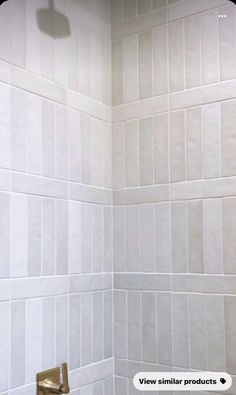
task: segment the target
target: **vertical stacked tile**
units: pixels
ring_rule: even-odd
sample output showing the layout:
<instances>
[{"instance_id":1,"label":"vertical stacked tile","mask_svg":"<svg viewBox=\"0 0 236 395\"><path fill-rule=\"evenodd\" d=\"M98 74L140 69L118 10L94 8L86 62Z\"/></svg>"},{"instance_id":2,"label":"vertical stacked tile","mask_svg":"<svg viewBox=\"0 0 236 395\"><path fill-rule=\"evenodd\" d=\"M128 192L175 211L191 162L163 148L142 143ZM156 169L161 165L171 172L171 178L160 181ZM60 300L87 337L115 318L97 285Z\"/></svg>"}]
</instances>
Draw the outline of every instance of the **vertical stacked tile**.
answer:
<instances>
[{"instance_id":1,"label":"vertical stacked tile","mask_svg":"<svg viewBox=\"0 0 236 395\"><path fill-rule=\"evenodd\" d=\"M67 361L69 365L72 394L92 393L99 395L113 395L113 340L112 319L113 315L112 276L113 243L112 224L113 219L111 183L112 171L112 144L110 111L111 89L111 56L109 1L79 3L74 1L56 2L55 9L56 16L64 15L70 27L70 34L59 39L44 32L37 18L41 9L47 9L47 4L42 0L35 2L24 0L18 2L8 2L0 8L1 41L0 58L0 186L0 310L3 323L1 333L0 394L34 393L36 373ZM63 19L53 18L53 14L50 10L43 28L54 34L61 33Z\"/></svg>"},{"instance_id":2,"label":"vertical stacked tile","mask_svg":"<svg viewBox=\"0 0 236 395\"><path fill-rule=\"evenodd\" d=\"M132 383L133 374L143 370L228 370L236 378L234 349L236 292L235 285L235 189L236 166L235 157L236 142L235 121L235 83L235 49L236 9L234 5L223 0L205 2L169 0L157 0L150 2L122 0L112 2L112 43L115 56L113 75L113 179L114 217L114 310L116 346L115 351L115 395L136 393ZM234 384L229 393L236 392Z\"/></svg>"}]
</instances>

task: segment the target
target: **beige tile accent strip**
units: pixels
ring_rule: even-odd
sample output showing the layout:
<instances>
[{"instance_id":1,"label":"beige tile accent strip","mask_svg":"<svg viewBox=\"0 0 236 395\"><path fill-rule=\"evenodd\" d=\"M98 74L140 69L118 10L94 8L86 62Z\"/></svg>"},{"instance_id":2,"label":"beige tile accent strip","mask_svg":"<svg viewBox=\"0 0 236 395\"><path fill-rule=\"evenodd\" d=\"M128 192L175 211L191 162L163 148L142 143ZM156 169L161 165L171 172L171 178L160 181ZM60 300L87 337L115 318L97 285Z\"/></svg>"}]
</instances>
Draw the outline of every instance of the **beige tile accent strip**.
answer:
<instances>
[{"instance_id":1,"label":"beige tile accent strip","mask_svg":"<svg viewBox=\"0 0 236 395\"><path fill-rule=\"evenodd\" d=\"M69 292L72 293L84 292L108 289L112 289L112 274L110 273L100 273L96 274L88 274L74 275L70 276L69 283Z\"/></svg>"},{"instance_id":2,"label":"beige tile accent strip","mask_svg":"<svg viewBox=\"0 0 236 395\"><path fill-rule=\"evenodd\" d=\"M150 115L162 113L168 111L168 95L161 95L163 96L158 96L121 105L113 107L112 112L112 118L113 122L120 122L125 121L130 119L139 118Z\"/></svg>"},{"instance_id":3,"label":"beige tile accent strip","mask_svg":"<svg viewBox=\"0 0 236 395\"><path fill-rule=\"evenodd\" d=\"M76 293L112 289L112 273L93 273L91 274L52 276L18 278L0 279L0 301L16 300L53 296Z\"/></svg>"},{"instance_id":4,"label":"beige tile accent strip","mask_svg":"<svg viewBox=\"0 0 236 395\"><path fill-rule=\"evenodd\" d=\"M117 190L113 190L113 204L116 205L137 204L142 203L146 203L163 202L169 200L169 185L156 185L154 186L149 186L129 188Z\"/></svg>"},{"instance_id":5,"label":"beige tile accent strip","mask_svg":"<svg viewBox=\"0 0 236 395\"><path fill-rule=\"evenodd\" d=\"M215 84L207 85L195 88L188 89L183 91L179 91L175 93L170 94L170 110L174 110L178 109L191 107L203 104L213 103L219 101L228 100L236 97L236 80L234 79Z\"/></svg>"},{"instance_id":6,"label":"beige tile accent strip","mask_svg":"<svg viewBox=\"0 0 236 395\"><path fill-rule=\"evenodd\" d=\"M236 79L225 81L216 84L212 84L180 91L170 94L170 102L168 106L168 96L166 95L157 96L147 99L137 101L130 103L114 106L112 110L112 118L114 123L128 120L157 114L167 112L170 106L171 111L179 109L183 109L201 105L223 101L232 99L236 97Z\"/></svg>"},{"instance_id":7,"label":"beige tile accent strip","mask_svg":"<svg viewBox=\"0 0 236 395\"><path fill-rule=\"evenodd\" d=\"M172 184L171 187L171 200L186 200L191 199L212 198L216 198L223 197L232 196L236 195L236 177L228 177L226 178L217 179L201 180L191 181Z\"/></svg>"},{"instance_id":8,"label":"beige tile accent strip","mask_svg":"<svg viewBox=\"0 0 236 395\"><path fill-rule=\"evenodd\" d=\"M236 275L192 274L187 274L183 273L175 274L151 273L114 273L114 289L149 291L157 291L185 293L194 293L217 294L229 294L236 295ZM171 278L172 280L172 287L171 284Z\"/></svg>"},{"instance_id":9,"label":"beige tile accent strip","mask_svg":"<svg viewBox=\"0 0 236 395\"><path fill-rule=\"evenodd\" d=\"M18 172L14 172L10 175L8 171L0 170L0 190L9 191L10 189L10 179L12 182L12 192L34 195L50 197L61 199L66 199L84 202L108 205L112 205L112 190L83 184L76 183L58 179L45 177L23 173Z\"/></svg>"},{"instance_id":10,"label":"beige tile accent strip","mask_svg":"<svg viewBox=\"0 0 236 395\"><path fill-rule=\"evenodd\" d=\"M70 90L68 90L67 95L67 106L80 111L83 112L88 113L93 116L102 120L109 122L111 122L111 107L102 103L98 102L95 100L87 96L85 96L77 92Z\"/></svg>"},{"instance_id":11,"label":"beige tile accent strip","mask_svg":"<svg viewBox=\"0 0 236 395\"><path fill-rule=\"evenodd\" d=\"M148 203L155 203L169 201L175 201L197 199L205 199L235 196L236 194L236 176L230 177L210 179L189 181L173 183L169 185L165 184L159 185L152 185L148 186L117 189L113 191L113 203L115 206L124 205Z\"/></svg>"},{"instance_id":12,"label":"beige tile accent strip","mask_svg":"<svg viewBox=\"0 0 236 395\"><path fill-rule=\"evenodd\" d=\"M171 291L171 274L153 273L114 273L114 289L127 289L140 290L167 291Z\"/></svg>"},{"instance_id":13,"label":"beige tile accent strip","mask_svg":"<svg viewBox=\"0 0 236 395\"><path fill-rule=\"evenodd\" d=\"M9 64L1 60L0 61L0 81L10 84L15 87L32 93L41 96L58 103L85 113L107 122L111 122L111 107L79 93L68 89L64 86L51 81L31 72Z\"/></svg>"},{"instance_id":14,"label":"beige tile accent strip","mask_svg":"<svg viewBox=\"0 0 236 395\"><path fill-rule=\"evenodd\" d=\"M70 181L69 186L69 199L72 200L81 201L91 203L103 204L108 205L112 205L112 190L96 187L82 184L72 183Z\"/></svg>"},{"instance_id":15,"label":"beige tile accent strip","mask_svg":"<svg viewBox=\"0 0 236 395\"><path fill-rule=\"evenodd\" d=\"M113 40L127 36L147 29L150 29L163 24L167 22L167 8L163 8L153 12L145 14L118 24L114 24L112 27L112 38Z\"/></svg>"}]
</instances>

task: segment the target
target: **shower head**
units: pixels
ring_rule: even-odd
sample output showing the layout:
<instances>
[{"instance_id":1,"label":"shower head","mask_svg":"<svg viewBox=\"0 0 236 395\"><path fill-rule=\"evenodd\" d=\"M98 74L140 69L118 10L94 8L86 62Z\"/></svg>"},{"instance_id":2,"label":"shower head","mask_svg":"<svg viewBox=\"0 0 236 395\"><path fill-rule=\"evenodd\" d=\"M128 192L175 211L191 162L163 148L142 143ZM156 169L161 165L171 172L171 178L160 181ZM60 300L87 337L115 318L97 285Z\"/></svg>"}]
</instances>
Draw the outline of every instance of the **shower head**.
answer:
<instances>
[{"instance_id":1,"label":"shower head","mask_svg":"<svg viewBox=\"0 0 236 395\"><path fill-rule=\"evenodd\" d=\"M56 9L54 4L54 0L48 0L48 8L37 9L37 18L38 28L44 33L54 38L64 38L70 35L70 27L69 20L66 15Z\"/></svg>"},{"instance_id":2,"label":"shower head","mask_svg":"<svg viewBox=\"0 0 236 395\"><path fill-rule=\"evenodd\" d=\"M232 2L236 5L236 0L229 0Z\"/></svg>"},{"instance_id":3,"label":"shower head","mask_svg":"<svg viewBox=\"0 0 236 395\"><path fill-rule=\"evenodd\" d=\"M0 5L1 5L5 2L9 0L0 0Z\"/></svg>"}]
</instances>

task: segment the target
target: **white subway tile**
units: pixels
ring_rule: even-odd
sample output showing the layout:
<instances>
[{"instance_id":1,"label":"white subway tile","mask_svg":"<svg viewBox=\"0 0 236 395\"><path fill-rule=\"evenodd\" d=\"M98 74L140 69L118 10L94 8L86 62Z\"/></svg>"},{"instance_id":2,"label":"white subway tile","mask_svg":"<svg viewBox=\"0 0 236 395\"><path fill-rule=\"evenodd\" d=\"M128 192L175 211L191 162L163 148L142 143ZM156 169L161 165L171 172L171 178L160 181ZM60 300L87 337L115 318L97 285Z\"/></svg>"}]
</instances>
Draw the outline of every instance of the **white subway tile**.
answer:
<instances>
[{"instance_id":1,"label":"white subway tile","mask_svg":"<svg viewBox=\"0 0 236 395\"><path fill-rule=\"evenodd\" d=\"M40 43L40 31L37 26L35 22L35 15L37 11L37 6L39 6L39 1L35 2L31 2L30 0L26 0L26 18L25 22L26 36L26 63L25 65L27 69L36 74L40 75L41 70L40 66L41 62Z\"/></svg>"},{"instance_id":2,"label":"white subway tile","mask_svg":"<svg viewBox=\"0 0 236 395\"><path fill-rule=\"evenodd\" d=\"M221 174L221 157L220 126L220 106L217 102L203 107L203 127L204 149L204 178L210 178L219 177Z\"/></svg>"},{"instance_id":3,"label":"white subway tile","mask_svg":"<svg viewBox=\"0 0 236 395\"><path fill-rule=\"evenodd\" d=\"M155 153L154 151L155 157L155 184L167 184L169 181L169 142L169 122L167 114L161 114L155 118Z\"/></svg>"},{"instance_id":4,"label":"white subway tile","mask_svg":"<svg viewBox=\"0 0 236 395\"><path fill-rule=\"evenodd\" d=\"M186 142L185 141L185 110L179 110L171 113L170 118L170 132L171 166L171 182L184 181L186 174L185 167L186 159L185 146Z\"/></svg>"},{"instance_id":5,"label":"white subway tile","mask_svg":"<svg viewBox=\"0 0 236 395\"><path fill-rule=\"evenodd\" d=\"M93 205L92 210L92 268L93 272L102 272L103 260L103 208L104 207L100 206Z\"/></svg>"},{"instance_id":6,"label":"white subway tile","mask_svg":"<svg viewBox=\"0 0 236 395\"><path fill-rule=\"evenodd\" d=\"M102 292L94 292L93 295L93 362L95 362L103 359L104 357L104 311L103 296Z\"/></svg>"},{"instance_id":7,"label":"white subway tile","mask_svg":"<svg viewBox=\"0 0 236 395\"><path fill-rule=\"evenodd\" d=\"M103 271L106 272L112 272L113 258L113 208L104 206L103 209Z\"/></svg>"},{"instance_id":8,"label":"white subway tile","mask_svg":"<svg viewBox=\"0 0 236 395\"><path fill-rule=\"evenodd\" d=\"M35 95L28 94L28 106L26 116L26 172L34 174L42 174L42 109L41 98Z\"/></svg>"},{"instance_id":9,"label":"white subway tile","mask_svg":"<svg viewBox=\"0 0 236 395\"><path fill-rule=\"evenodd\" d=\"M69 273L81 273L81 240L82 236L81 231L82 233L81 220L81 208L80 203L76 202L69 202L69 237L68 235L69 243L69 258L68 256Z\"/></svg>"},{"instance_id":10,"label":"white subway tile","mask_svg":"<svg viewBox=\"0 0 236 395\"><path fill-rule=\"evenodd\" d=\"M169 203L162 203L156 205L156 252L157 272L171 272L171 213L171 207Z\"/></svg>"},{"instance_id":11,"label":"white subway tile","mask_svg":"<svg viewBox=\"0 0 236 395\"><path fill-rule=\"evenodd\" d=\"M189 271L195 273L200 273L204 272L204 262L203 239L203 201L189 201L188 204L188 261Z\"/></svg>"},{"instance_id":12,"label":"white subway tile","mask_svg":"<svg viewBox=\"0 0 236 395\"><path fill-rule=\"evenodd\" d=\"M182 20L169 24L169 62L170 84L170 91L176 91L184 89L184 44L183 31L184 33L183 25L183 21Z\"/></svg>"},{"instance_id":13,"label":"white subway tile","mask_svg":"<svg viewBox=\"0 0 236 395\"><path fill-rule=\"evenodd\" d=\"M55 364L55 320L52 320L52 317L55 317L55 297L51 297L42 299L42 353L41 351L42 359L42 369L48 369Z\"/></svg>"},{"instance_id":14,"label":"white subway tile","mask_svg":"<svg viewBox=\"0 0 236 395\"><path fill-rule=\"evenodd\" d=\"M202 72L203 84L208 84L213 83L218 81L219 77L219 64L218 45L217 41L218 29L218 13L217 9L215 10L211 10L201 15L201 45L202 67Z\"/></svg>"},{"instance_id":15,"label":"white subway tile","mask_svg":"<svg viewBox=\"0 0 236 395\"><path fill-rule=\"evenodd\" d=\"M124 39L124 102L128 102L138 100L139 96L138 83L138 35L133 35Z\"/></svg>"},{"instance_id":16,"label":"white subway tile","mask_svg":"<svg viewBox=\"0 0 236 395\"><path fill-rule=\"evenodd\" d=\"M164 94L168 92L168 29L167 25L162 25L164 26L160 26L153 30L153 46L154 68L154 94L159 95Z\"/></svg>"},{"instance_id":17,"label":"white subway tile","mask_svg":"<svg viewBox=\"0 0 236 395\"><path fill-rule=\"evenodd\" d=\"M115 395L128 395L128 379L120 377L115 377L115 383L114 381L115 387Z\"/></svg>"},{"instance_id":18,"label":"white subway tile","mask_svg":"<svg viewBox=\"0 0 236 395\"><path fill-rule=\"evenodd\" d=\"M126 292L120 291L115 290L114 295L114 354L116 358L127 359L128 354L127 345L127 315L126 311L127 307L127 301Z\"/></svg>"},{"instance_id":19,"label":"white subway tile","mask_svg":"<svg viewBox=\"0 0 236 395\"><path fill-rule=\"evenodd\" d=\"M79 90L82 94L87 95L89 96L90 92L89 66L89 53L90 49L89 36L89 30L84 26L80 24L79 27L79 37L78 50L80 54L79 58L78 59L78 78Z\"/></svg>"},{"instance_id":20,"label":"white subway tile","mask_svg":"<svg viewBox=\"0 0 236 395\"><path fill-rule=\"evenodd\" d=\"M152 4L151 0L138 0L138 14L141 15L151 11L152 5Z\"/></svg>"},{"instance_id":21,"label":"white subway tile","mask_svg":"<svg viewBox=\"0 0 236 395\"><path fill-rule=\"evenodd\" d=\"M129 19L133 18L137 16L137 1L135 0L124 0L123 3L123 9L124 19Z\"/></svg>"},{"instance_id":22,"label":"white subway tile","mask_svg":"<svg viewBox=\"0 0 236 395\"><path fill-rule=\"evenodd\" d=\"M232 198L227 198L223 199L222 203L223 229L223 255L224 269L224 273L229 274L236 274L236 268L234 263L234 259L236 252L235 238L236 236L236 200L233 196Z\"/></svg>"},{"instance_id":23,"label":"white subway tile","mask_svg":"<svg viewBox=\"0 0 236 395\"><path fill-rule=\"evenodd\" d=\"M25 314L25 301L15 301L11 303L11 334L10 363L10 388L14 388L25 384L25 322L26 319ZM21 363L18 362L21 361Z\"/></svg>"},{"instance_id":24,"label":"white subway tile","mask_svg":"<svg viewBox=\"0 0 236 395\"><path fill-rule=\"evenodd\" d=\"M68 202L61 200L57 200L56 203L56 274L68 274Z\"/></svg>"},{"instance_id":25,"label":"white subway tile","mask_svg":"<svg viewBox=\"0 0 236 395\"><path fill-rule=\"evenodd\" d=\"M113 354L113 292L110 290L103 292L104 315L104 359L112 358Z\"/></svg>"},{"instance_id":26,"label":"white subway tile","mask_svg":"<svg viewBox=\"0 0 236 395\"><path fill-rule=\"evenodd\" d=\"M236 169L236 160L235 158L236 142L235 124L236 120L236 100L225 102L221 103L221 133L222 155L222 170L223 176L231 176L235 175Z\"/></svg>"},{"instance_id":27,"label":"white subway tile","mask_svg":"<svg viewBox=\"0 0 236 395\"><path fill-rule=\"evenodd\" d=\"M11 104L11 130L12 152L12 168L21 171L25 171L26 167L26 122L25 109L28 108L28 98L26 93L12 87Z\"/></svg>"},{"instance_id":28,"label":"white subway tile","mask_svg":"<svg viewBox=\"0 0 236 395\"><path fill-rule=\"evenodd\" d=\"M186 88L190 88L192 87L201 85L201 44L200 39L201 41L200 26L201 28L200 21L200 16L194 16L185 20L184 31L185 29L185 62L186 84Z\"/></svg>"},{"instance_id":29,"label":"white subway tile","mask_svg":"<svg viewBox=\"0 0 236 395\"><path fill-rule=\"evenodd\" d=\"M126 209L126 232L127 264L127 270L130 272L136 272L140 271L140 208L137 206L128 206Z\"/></svg>"},{"instance_id":30,"label":"white subway tile","mask_svg":"<svg viewBox=\"0 0 236 395\"><path fill-rule=\"evenodd\" d=\"M113 213L114 217L113 227L114 247L114 271L117 272L122 272L126 271L127 266L126 247L126 243L127 243L125 231L126 227L126 215L125 208L121 207L115 207Z\"/></svg>"},{"instance_id":31,"label":"white subway tile","mask_svg":"<svg viewBox=\"0 0 236 395\"><path fill-rule=\"evenodd\" d=\"M12 277L22 277L27 276L28 256L28 212L27 197L22 195L14 194L13 193L11 202L12 206L12 235L11 233L12 241L11 268L11 273Z\"/></svg>"},{"instance_id":32,"label":"white subway tile","mask_svg":"<svg viewBox=\"0 0 236 395\"><path fill-rule=\"evenodd\" d=\"M145 362L150 362L155 363L157 362L156 347L156 341L157 343L156 336L157 331L156 328L156 304L155 295L152 293L148 293L144 292L142 295L142 360Z\"/></svg>"},{"instance_id":33,"label":"white subway tile","mask_svg":"<svg viewBox=\"0 0 236 395\"><path fill-rule=\"evenodd\" d=\"M80 365L80 357L82 353L80 346L80 340L82 335L80 331L80 327L81 319L80 321L81 301L82 295L70 295L69 298L69 363L70 369L75 369L79 367Z\"/></svg>"},{"instance_id":34,"label":"white subway tile","mask_svg":"<svg viewBox=\"0 0 236 395\"><path fill-rule=\"evenodd\" d=\"M42 220L41 215L41 199L36 197L30 196L28 199L28 275L31 276L41 275L41 232L42 234L41 225Z\"/></svg>"},{"instance_id":35,"label":"white subway tile","mask_svg":"<svg viewBox=\"0 0 236 395\"><path fill-rule=\"evenodd\" d=\"M87 114L83 114L81 113L80 117L81 145L81 182L85 184L91 184L91 177L92 157L92 146L91 148L92 138L91 121L89 116Z\"/></svg>"},{"instance_id":36,"label":"white subway tile","mask_svg":"<svg viewBox=\"0 0 236 395\"><path fill-rule=\"evenodd\" d=\"M1 372L0 381L0 390L1 392L5 391L9 389L9 363L10 341L10 319L9 310L10 304L6 302L1 302L0 305L0 312L2 321L4 324L1 329L1 336L0 343L1 355L0 368Z\"/></svg>"},{"instance_id":37,"label":"white subway tile","mask_svg":"<svg viewBox=\"0 0 236 395\"><path fill-rule=\"evenodd\" d=\"M87 293L85 294L81 294L80 298L81 308L80 318L81 326L80 348L81 362L81 366L87 365L91 364L93 360L92 327L92 307L93 309L92 300L92 295L91 293Z\"/></svg>"},{"instance_id":38,"label":"white subway tile","mask_svg":"<svg viewBox=\"0 0 236 395\"><path fill-rule=\"evenodd\" d=\"M92 245L92 206L89 204L81 204L81 227L82 231L81 238L81 269L82 273L88 273L92 271L92 253L91 249Z\"/></svg>"},{"instance_id":39,"label":"white subway tile","mask_svg":"<svg viewBox=\"0 0 236 395\"><path fill-rule=\"evenodd\" d=\"M139 186L139 124L137 120L132 120L125 123L125 134L126 144L125 148L126 160L125 164L126 176L126 184L128 187Z\"/></svg>"},{"instance_id":40,"label":"white subway tile","mask_svg":"<svg viewBox=\"0 0 236 395\"><path fill-rule=\"evenodd\" d=\"M58 296L56 299L56 364L60 364L68 360L68 344L69 340L68 331L68 296L66 295L64 296Z\"/></svg>"},{"instance_id":41,"label":"white subway tile","mask_svg":"<svg viewBox=\"0 0 236 395\"><path fill-rule=\"evenodd\" d=\"M55 134L56 160L56 169L55 173L57 178L68 180L68 145L67 122L67 109L63 106L55 105Z\"/></svg>"},{"instance_id":42,"label":"white subway tile","mask_svg":"<svg viewBox=\"0 0 236 395\"><path fill-rule=\"evenodd\" d=\"M10 195L7 193L2 193L1 191L0 196L0 251L1 260L0 271L0 277L3 278L9 277L10 273Z\"/></svg>"},{"instance_id":43,"label":"white subway tile","mask_svg":"<svg viewBox=\"0 0 236 395\"><path fill-rule=\"evenodd\" d=\"M141 303L141 292L128 292L127 295L128 300L127 301L127 317L128 323L127 321L128 329L128 358L131 360L137 360L135 361L141 360Z\"/></svg>"},{"instance_id":44,"label":"white subway tile","mask_svg":"<svg viewBox=\"0 0 236 395\"><path fill-rule=\"evenodd\" d=\"M141 267L143 272L155 272L155 264L156 260L155 247L155 209L154 205L143 205L140 209L141 231L140 239L141 257Z\"/></svg>"},{"instance_id":45,"label":"white subway tile","mask_svg":"<svg viewBox=\"0 0 236 395\"><path fill-rule=\"evenodd\" d=\"M153 96L153 76L152 53L152 48L153 44L152 31L148 30L139 34L139 41L138 39L139 45L138 49L139 57L139 93L140 99L144 99Z\"/></svg>"},{"instance_id":46,"label":"white subway tile","mask_svg":"<svg viewBox=\"0 0 236 395\"><path fill-rule=\"evenodd\" d=\"M10 130L11 124L11 90L10 86L6 84L0 83L0 126L1 130L0 139L0 167L7 168L11 168L11 128Z\"/></svg>"},{"instance_id":47,"label":"white subway tile","mask_svg":"<svg viewBox=\"0 0 236 395\"><path fill-rule=\"evenodd\" d=\"M172 204L172 246L173 272L180 272L185 273L187 270L187 208L185 202L176 202Z\"/></svg>"},{"instance_id":48,"label":"white subway tile","mask_svg":"<svg viewBox=\"0 0 236 395\"><path fill-rule=\"evenodd\" d=\"M81 141L80 118L80 111L68 110L67 115L67 122L69 142L69 178L71 181L80 182L81 178Z\"/></svg>"},{"instance_id":49,"label":"white subway tile","mask_svg":"<svg viewBox=\"0 0 236 395\"><path fill-rule=\"evenodd\" d=\"M206 324L206 295L189 295L189 316L190 328L189 332L190 342L190 365L192 369L196 369L207 370L207 361Z\"/></svg>"},{"instance_id":50,"label":"white subway tile","mask_svg":"<svg viewBox=\"0 0 236 395\"><path fill-rule=\"evenodd\" d=\"M125 187L125 135L126 137L125 130L125 125L122 123L117 123L113 125L112 136L112 144L113 166L113 187L116 188L120 188Z\"/></svg>"},{"instance_id":51,"label":"white subway tile","mask_svg":"<svg viewBox=\"0 0 236 395\"><path fill-rule=\"evenodd\" d=\"M167 293L158 293L156 302L157 304L157 357L159 365L160 364L172 366L173 358L172 331L172 310L171 295Z\"/></svg>"},{"instance_id":52,"label":"white subway tile","mask_svg":"<svg viewBox=\"0 0 236 395\"><path fill-rule=\"evenodd\" d=\"M146 118L140 120L140 143L139 147L140 169L140 185L150 185L154 184L154 123L152 118Z\"/></svg>"},{"instance_id":53,"label":"white subway tile","mask_svg":"<svg viewBox=\"0 0 236 395\"><path fill-rule=\"evenodd\" d=\"M123 90L123 40L119 40L112 43L112 101L113 105L119 105L119 104L123 103L123 99L124 95Z\"/></svg>"},{"instance_id":54,"label":"white subway tile","mask_svg":"<svg viewBox=\"0 0 236 395\"><path fill-rule=\"evenodd\" d=\"M235 12L235 6L230 4L226 6L219 8L219 14L226 14L228 18L219 18L219 42L220 64L220 74L221 80L228 80L236 77L236 52L234 40L235 35L236 31Z\"/></svg>"},{"instance_id":55,"label":"white subway tile","mask_svg":"<svg viewBox=\"0 0 236 395\"><path fill-rule=\"evenodd\" d=\"M204 257L205 261L204 264L206 273L223 273L223 256L222 233L222 217L221 200L219 199L204 200Z\"/></svg>"},{"instance_id":56,"label":"white subway tile","mask_svg":"<svg viewBox=\"0 0 236 395\"><path fill-rule=\"evenodd\" d=\"M235 318L236 304L236 297L234 296L225 296L224 300L225 316L225 340L226 362L226 368L227 372L231 373L235 373L236 365L236 359L234 351L235 347L236 337L235 338L236 330L236 322Z\"/></svg>"},{"instance_id":57,"label":"white subway tile","mask_svg":"<svg viewBox=\"0 0 236 395\"><path fill-rule=\"evenodd\" d=\"M203 160L202 156L203 146L203 141L202 134L203 136L202 127L202 111L200 107L188 109L186 113L186 122L187 144L187 177L189 180L196 179L201 179L203 174Z\"/></svg>"},{"instance_id":58,"label":"white subway tile","mask_svg":"<svg viewBox=\"0 0 236 395\"><path fill-rule=\"evenodd\" d=\"M49 177L55 177L55 139L54 116L54 106L52 102L47 100L42 100L42 113L41 111L42 118L41 123L42 121L42 175Z\"/></svg>"},{"instance_id":59,"label":"white subway tile","mask_svg":"<svg viewBox=\"0 0 236 395\"><path fill-rule=\"evenodd\" d=\"M26 365L25 378L26 384L31 383L35 380L35 376L37 372L41 370L42 352L43 352L42 345L42 301L39 299L34 299L26 301L26 324L25 337L26 341L25 360Z\"/></svg>"},{"instance_id":60,"label":"white subway tile","mask_svg":"<svg viewBox=\"0 0 236 395\"><path fill-rule=\"evenodd\" d=\"M56 235L55 229L56 219L55 204L54 200L50 199L43 199L42 202L42 275L50 275L55 274L55 263L56 265L55 257Z\"/></svg>"},{"instance_id":61,"label":"white subway tile","mask_svg":"<svg viewBox=\"0 0 236 395\"><path fill-rule=\"evenodd\" d=\"M206 321L207 328L207 347L208 369L214 371L225 371L226 367L225 350L225 344L224 321L224 297L217 295L207 295L207 323Z\"/></svg>"},{"instance_id":62,"label":"white subway tile","mask_svg":"<svg viewBox=\"0 0 236 395\"><path fill-rule=\"evenodd\" d=\"M185 340L189 338L188 321L188 296L185 294L173 294L173 332L174 354L174 365L183 368L189 368L189 343Z\"/></svg>"}]
</instances>

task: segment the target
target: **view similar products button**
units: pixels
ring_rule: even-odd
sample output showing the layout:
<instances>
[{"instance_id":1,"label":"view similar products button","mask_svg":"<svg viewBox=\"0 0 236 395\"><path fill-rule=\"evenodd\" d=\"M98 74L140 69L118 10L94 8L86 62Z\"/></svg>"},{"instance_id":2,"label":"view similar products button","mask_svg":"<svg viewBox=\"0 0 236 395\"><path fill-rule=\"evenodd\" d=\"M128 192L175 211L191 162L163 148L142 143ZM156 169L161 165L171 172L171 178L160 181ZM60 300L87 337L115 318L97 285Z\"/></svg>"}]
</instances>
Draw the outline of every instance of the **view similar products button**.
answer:
<instances>
[{"instance_id":1,"label":"view similar products button","mask_svg":"<svg viewBox=\"0 0 236 395\"><path fill-rule=\"evenodd\" d=\"M133 382L134 386L137 390L144 391L219 391L223 391L227 390L231 387L232 383L232 379L230 375L226 373L214 372L144 372L140 372L134 376Z\"/></svg>"}]
</instances>

